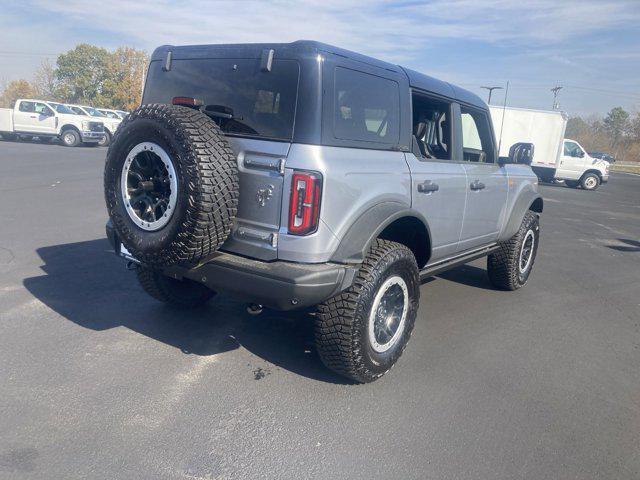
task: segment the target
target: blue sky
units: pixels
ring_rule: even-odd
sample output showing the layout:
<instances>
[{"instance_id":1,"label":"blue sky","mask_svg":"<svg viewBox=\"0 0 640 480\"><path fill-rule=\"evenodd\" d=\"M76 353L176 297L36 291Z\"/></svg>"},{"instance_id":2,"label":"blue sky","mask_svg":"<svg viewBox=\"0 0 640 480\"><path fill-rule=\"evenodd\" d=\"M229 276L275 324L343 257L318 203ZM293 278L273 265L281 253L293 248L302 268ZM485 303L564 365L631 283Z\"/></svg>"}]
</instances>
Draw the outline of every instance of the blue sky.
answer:
<instances>
[{"instance_id":1,"label":"blue sky","mask_svg":"<svg viewBox=\"0 0 640 480\"><path fill-rule=\"evenodd\" d=\"M618 105L635 112L640 110L640 0L469 0L397 1L312 0L259 2L252 0L218 1L188 0L106 0L97 4L80 0L51 1L37 0L4 1L0 13L0 80L30 77L43 59L55 60L57 54L83 42L113 48L122 44L150 50L161 44L268 42L286 42L301 39L319 40L404 65L472 90L486 98L486 93L478 88L482 85L504 85L510 80L509 105L534 108L549 108L553 102L549 89L558 84L565 86L560 95L561 108L572 114L601 114ZM494 102L502 103L503 92L494 92Z\"/></svg>"}]
</instances>

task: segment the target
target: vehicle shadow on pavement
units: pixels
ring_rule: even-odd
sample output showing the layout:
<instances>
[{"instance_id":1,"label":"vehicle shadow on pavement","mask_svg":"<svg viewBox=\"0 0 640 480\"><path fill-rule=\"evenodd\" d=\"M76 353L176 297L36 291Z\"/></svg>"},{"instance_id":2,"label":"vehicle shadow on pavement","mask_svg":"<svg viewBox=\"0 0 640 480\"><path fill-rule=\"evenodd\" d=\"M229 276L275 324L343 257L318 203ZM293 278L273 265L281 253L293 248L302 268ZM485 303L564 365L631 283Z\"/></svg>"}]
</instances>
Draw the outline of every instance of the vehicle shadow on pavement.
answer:
<instances>
[{"instance_id":1,"label":"vehicle shadow on pavement","mask_svg":"<svg viewBox=\"0 0 640 480\"><path fill-rule=\"evenodd\" d=\"M437 277L465 285L482 289L491 290L497 290L490 282L487 273L486 269L471 265L466 264L453 269L436 275Z\"/></svg>"},{"instance_id":2,"label":"vehicle shadow on pavement","mask_svg":"<svg viewBox=\"0 0 640 480\"><path fill-rule=\"evenodd\" d=\"M618 239L619 242L626 244L627 245L608 245L608 248L618 251L623 252L640 252L640 241L633 240L629 239Z\"/></svg>"},{"instance_id":3,"label":"vehicle shadow on pavement","mask_svg":"<svg viewBox=\"0 0 640 480\"><path fill-rule=\"evenodd\" d=\"M24 286L39 300L65 318L82 327L99 332L117 327L125 327L153 339L175 347L184 353L205 356L223 353L242 347L269 363L303 376L330 383L350 383L323 366L313 346L313 318L306 312L276 312L266 310L262 315L255 317L248 314L243 303L222 295L213 299L207 306L193 310L179 310L153 300L139 286L134 273L125 270L125 262L115 256L106 239L38 248L37 252L43 261L42 269L45 275L24 279ZM254 369L242 363L242 368Z\"/></svg>"}]
</instances>

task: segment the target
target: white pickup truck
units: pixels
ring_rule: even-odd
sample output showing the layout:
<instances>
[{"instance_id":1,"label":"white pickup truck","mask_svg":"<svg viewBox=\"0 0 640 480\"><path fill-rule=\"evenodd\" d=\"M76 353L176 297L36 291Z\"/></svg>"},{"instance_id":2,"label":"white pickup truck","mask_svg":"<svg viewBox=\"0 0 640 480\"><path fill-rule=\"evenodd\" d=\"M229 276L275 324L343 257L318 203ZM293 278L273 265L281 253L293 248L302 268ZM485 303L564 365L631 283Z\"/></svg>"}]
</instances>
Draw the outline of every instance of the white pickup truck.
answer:
<instances>
[{"instance_id":1,"label":"white pickup truck","mask_svg":"<svg viewBox=\"0 0 640 480\"><path fill-rule=\"evenodd\" d=\"M107 146L110 144L111 140L122 120L119 118L112 118L101 112L97 109L89 106L67 104L66 106L79 115L87 116L96 121L100 121L104 124L105 136L103 140L98 144L101 146Z\"/></svg>"},{"instance_id":2,"label":"white pickup truck","mask_svg":"<svg viewBox=\"0 0 640 480\"><path fill-rule=\"evenodd\" d=\"M0 135L4 138L11 140L22 136L37 137L41 139L57 138L66 146L73 147L84 143L96 145L103 140L105 136L103 122L89 120L77 115L62 105L40 100L28 99L18 99L13 109L5 108L0 109Z\"/></svg>"},{"instance_id":3,"label":"white pickup truck","mask_svg":"<svg viewBox=\"0 0 640 480\"><path fill-rule=\"evenodd\" d=\"M490 110L497 140L500 145L500 156L508 156L509 147L515 143L525 142L534 144L534 155L531 167L541 181L563 180L567 186L574 188L581 187L586 190L595 190L609 179L609 162L591 157L577 141L564 138L568 118L565 113L558 111L549 111L519 108L491 106Z\"/></svg>"}]
</instances>

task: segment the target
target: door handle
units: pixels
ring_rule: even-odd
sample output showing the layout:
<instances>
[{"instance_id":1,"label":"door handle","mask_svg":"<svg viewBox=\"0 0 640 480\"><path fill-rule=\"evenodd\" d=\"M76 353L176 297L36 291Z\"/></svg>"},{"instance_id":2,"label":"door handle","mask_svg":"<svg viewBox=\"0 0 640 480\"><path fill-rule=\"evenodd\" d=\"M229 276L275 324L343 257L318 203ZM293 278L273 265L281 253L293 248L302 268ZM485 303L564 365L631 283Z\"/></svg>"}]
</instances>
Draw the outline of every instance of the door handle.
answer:
<instances>
[{"instance_id":1,"label":"door handle","mask_svg":"<svg viewBox=\"0 0 640 480\"><path fill-rule=\"evenodd\" d=\"M478 191L476 190L481 190L485 188L485 184L481 182L478 180L474 180L470 185L471 190Z\"/></svg>"},{"instance_id":2,"label":"door handle","mask_svg":"<svg viewBox=\"0 0 640 480\"><path fill-rule=\"evenodd\" d=\"M37 118L37 116L33 115L31 115L30 118Z\"/></svg>"},{"instance_id":3,"label":"door handle","mask_svg":"<svg viewBox=\"0 0 640 480\"><path fill-rule=\"evenodd\" d=\"M439 190L439 185L435 183L434 183L430 180L426 180L426 181L422 183L417 185L418 192L420 193L424 193L426 194L435 192Z\"/></svg>"}]
</instances>

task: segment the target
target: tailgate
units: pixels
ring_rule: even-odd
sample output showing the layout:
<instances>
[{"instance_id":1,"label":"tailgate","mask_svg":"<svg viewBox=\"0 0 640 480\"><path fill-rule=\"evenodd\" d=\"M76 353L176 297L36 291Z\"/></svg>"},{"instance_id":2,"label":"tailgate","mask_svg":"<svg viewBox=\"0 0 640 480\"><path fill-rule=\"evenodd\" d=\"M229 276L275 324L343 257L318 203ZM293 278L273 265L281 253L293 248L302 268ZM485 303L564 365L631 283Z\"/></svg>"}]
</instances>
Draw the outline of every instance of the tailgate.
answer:
<instances>
[{"instance_id":1,"label":"tailgate","mask_svg":"<svg viewBox=\"0 0 640 480\"><path fill-rule=\"evenodd\" d=\"M13 110L6 108L0 108L0 132L14 132L13 123Z\"/></svg>"},{"instance_id":2,"label":"tailgate","mask_svg":"<svg viewBox=\"0 0 640 480\"><path fill-rule=\"evenodd\" d=\"M237 218L229 238L222 247L223 250L263 260L275 260L277 256L277 242L281 219L284 184L284 164L290 145L289 143L258 140L233 137L227 137L238 161L240 191Z\"/></svg>"}]
</instances>

